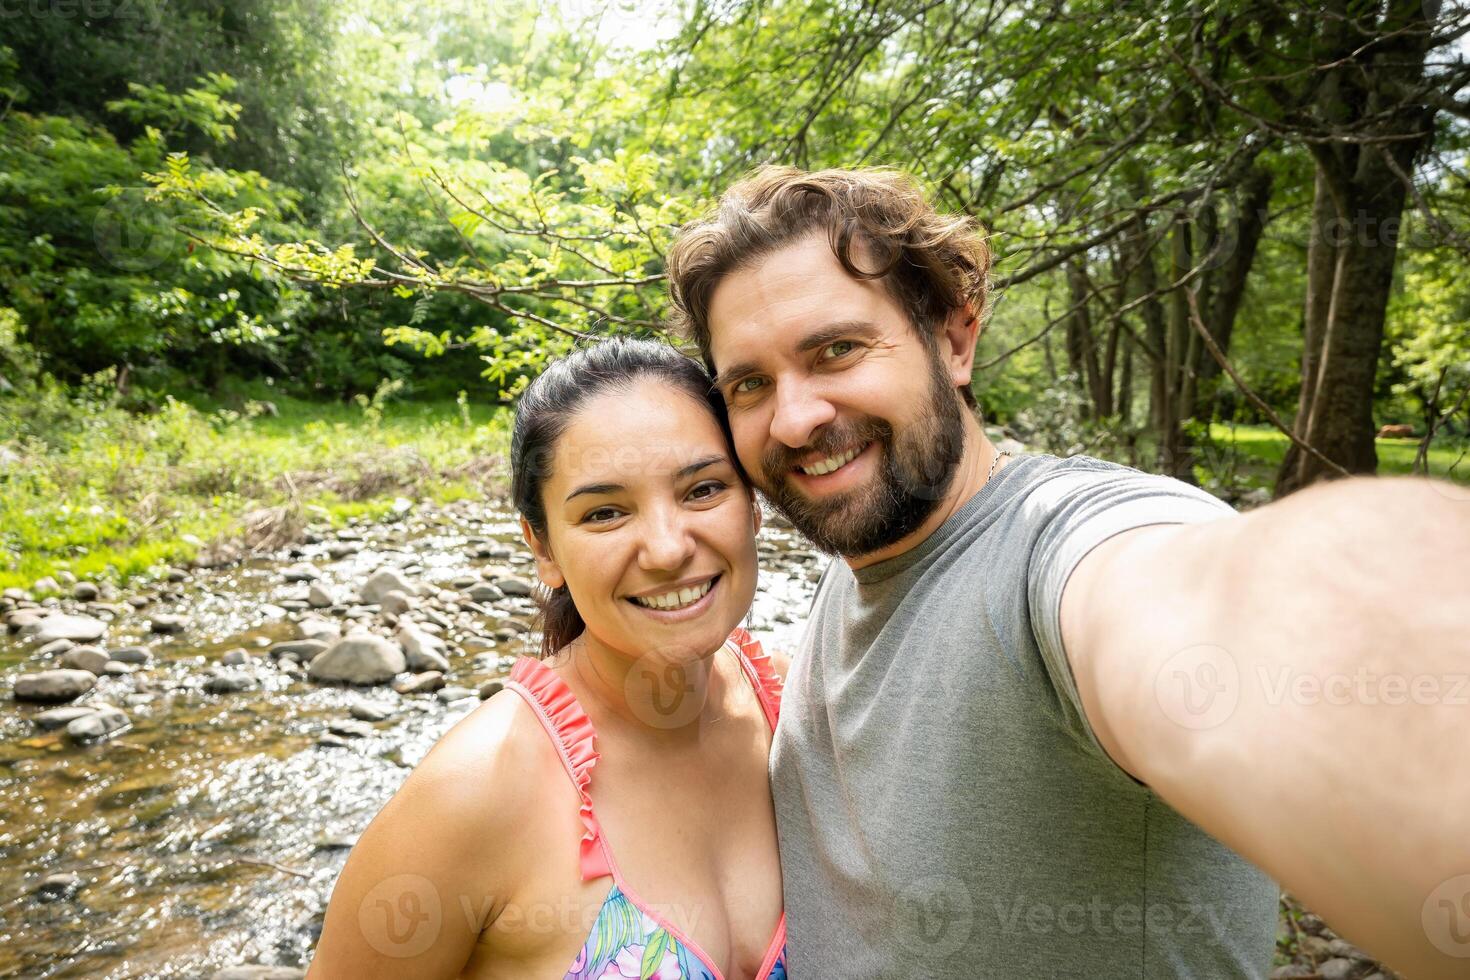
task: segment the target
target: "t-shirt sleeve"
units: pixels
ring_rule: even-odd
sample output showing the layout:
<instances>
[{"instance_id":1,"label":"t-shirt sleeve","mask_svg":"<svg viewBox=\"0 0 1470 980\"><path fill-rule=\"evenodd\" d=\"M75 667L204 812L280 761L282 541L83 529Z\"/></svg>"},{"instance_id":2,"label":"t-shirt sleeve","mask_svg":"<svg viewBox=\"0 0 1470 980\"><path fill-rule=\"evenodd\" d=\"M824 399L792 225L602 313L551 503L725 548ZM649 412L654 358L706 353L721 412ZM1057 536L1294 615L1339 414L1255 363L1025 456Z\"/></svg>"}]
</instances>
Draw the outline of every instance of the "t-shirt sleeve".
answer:
<instances>
[{"instance_id":1,"label":"t-shirt sleeve","mask_svg":"<svg viewBox=\"0 0 1470 980\"><path fill-rule=\"evenodd\" d=\"M1060 619L1063 590L1076 565L1095 547L1118 533L1147 525L1197 523L1235 516L1231 507L1203 490L1175 479L1145 473L1106 462L1079 457L1030 492L1025 503L1030 518L1041 525L1028 566L1028 601L1030 618L1039 652L1057 693L1067 723L1103 758L1109 759L1086 716L1063 644Z\"/></svg>"}]
</instances>

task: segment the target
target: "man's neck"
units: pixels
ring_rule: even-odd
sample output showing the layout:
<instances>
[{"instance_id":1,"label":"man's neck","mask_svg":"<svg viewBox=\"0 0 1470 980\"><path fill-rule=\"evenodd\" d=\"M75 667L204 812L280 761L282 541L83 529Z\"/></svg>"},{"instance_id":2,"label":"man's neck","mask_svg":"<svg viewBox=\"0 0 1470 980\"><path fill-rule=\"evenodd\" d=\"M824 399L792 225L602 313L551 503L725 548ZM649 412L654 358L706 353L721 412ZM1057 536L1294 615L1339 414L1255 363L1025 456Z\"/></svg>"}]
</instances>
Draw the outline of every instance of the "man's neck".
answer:
<instances>
[{"instance_id":1,"label":"man's neck","mask_svg":"<svg viewBox=\"0 0 1470 980\"><path fill-rule=\"evenodd\" d=\"M997 451L985 433L977 417L967 411L964 424L964 446L955 477L940 504L917 529L894 543L876 551L859 556L844 556L844 560L854 570L870 566L905 553L923 542L978 492L985 484Z\"/></svg>"}]
</instances>

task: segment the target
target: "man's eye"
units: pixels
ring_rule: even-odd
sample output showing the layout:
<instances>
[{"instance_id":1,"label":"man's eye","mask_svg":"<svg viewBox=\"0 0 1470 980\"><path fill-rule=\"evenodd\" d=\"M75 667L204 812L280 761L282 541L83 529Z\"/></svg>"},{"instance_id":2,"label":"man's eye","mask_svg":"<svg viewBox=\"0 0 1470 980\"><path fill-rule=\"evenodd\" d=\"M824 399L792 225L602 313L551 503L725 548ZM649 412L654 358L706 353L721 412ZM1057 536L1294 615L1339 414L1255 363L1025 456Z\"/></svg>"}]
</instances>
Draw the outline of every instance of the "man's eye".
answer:
<instances>
[{"instance_id":1,"label":"man's eye","mask_svg":"<svg viewBox=\"0 0 1470 980\"><path fill-rule=\"evenodd\" d=\"M840 357L851 351L855 345L850 341L838 341L826 346L825 351L832 357Z\"/></svg>"},{"instance_id":2,"label":"man's eye","mask_svg":"<svg viewBox=\"0 0 1470 980\"><path fill-rule=\"evenodd\" d=\"M737 393L748 393L755 390L764 383L763 379L756 377L749 377L738 381L731 389Z\"/></svg>"}]
</instances>

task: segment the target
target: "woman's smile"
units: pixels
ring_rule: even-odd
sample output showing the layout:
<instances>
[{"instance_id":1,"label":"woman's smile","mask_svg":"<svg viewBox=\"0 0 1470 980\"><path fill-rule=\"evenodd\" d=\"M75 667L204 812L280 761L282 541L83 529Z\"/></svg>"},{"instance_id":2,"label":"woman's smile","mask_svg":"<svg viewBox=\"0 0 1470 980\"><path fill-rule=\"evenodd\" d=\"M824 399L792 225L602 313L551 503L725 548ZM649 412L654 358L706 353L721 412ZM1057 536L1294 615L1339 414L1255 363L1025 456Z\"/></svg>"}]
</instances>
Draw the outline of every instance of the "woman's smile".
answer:
<instances>
[{"instance_id":1,"label":"woman's smile","mask_svg":"<svg viewBox=\"0 0 1470 980\"><path fill-rule=\"evenodd\" d=\"M628 602L640 611L661 622L670 623L682 622L703 614L711 608L716 598L716 588L722 578L721 574L696 580L691 584L636 596L627 597Z\"/></svg>"}]
</instances>

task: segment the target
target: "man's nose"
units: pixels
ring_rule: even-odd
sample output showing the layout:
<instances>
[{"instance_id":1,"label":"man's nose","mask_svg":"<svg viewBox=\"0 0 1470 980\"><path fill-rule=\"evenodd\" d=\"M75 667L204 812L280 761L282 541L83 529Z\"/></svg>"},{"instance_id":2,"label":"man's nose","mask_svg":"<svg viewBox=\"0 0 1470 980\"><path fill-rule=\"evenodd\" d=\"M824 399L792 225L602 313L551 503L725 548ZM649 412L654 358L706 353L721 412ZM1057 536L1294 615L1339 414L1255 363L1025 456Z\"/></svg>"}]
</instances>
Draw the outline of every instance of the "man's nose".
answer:
<instances>
[{"instance_id":1,"label":"man's nose","mask_svg":"<svg viewBox=\"0 0 1470 980\"><path fill-rule=\"evenodd\" d=\"M657 509L648 513L643 523L639 556L639 566L646 570L668 571L680 568L692 557L695 545L687 517L679 508L671 506Z\"/></svg>"},{"instance_id":2,"label":"man's nose","mask_svg":"<svg viewBox=\"0 0 1470 980\"><path fill-rule=\"evenodd\" d=\"M770 427L770 437L793 449L800 449L809 443L814 432L820 427L833 421L836 415L835 407L807 384L787 384L777 387L776 404Z\"/></svg>"}]
</instances>

